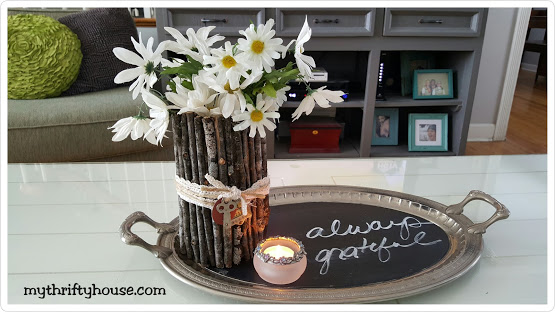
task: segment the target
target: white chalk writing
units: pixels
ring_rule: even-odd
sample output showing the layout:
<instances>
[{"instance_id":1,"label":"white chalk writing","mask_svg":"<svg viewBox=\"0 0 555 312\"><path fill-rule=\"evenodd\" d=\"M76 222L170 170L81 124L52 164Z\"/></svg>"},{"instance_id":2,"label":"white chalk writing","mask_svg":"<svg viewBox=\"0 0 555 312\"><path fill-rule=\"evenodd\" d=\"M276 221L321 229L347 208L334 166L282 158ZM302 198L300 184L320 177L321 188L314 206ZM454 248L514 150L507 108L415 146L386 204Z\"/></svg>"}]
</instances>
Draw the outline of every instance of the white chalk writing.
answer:
<instances>
[{"instance_id":1,"label":"white chalk writing","mask_svg":"<svg viewBox=\"0 0 555 312\"><path fill-rule=\"evenodd\" d=\"M418 229L425 225L434 224L431 222L422 222L413 217L405 217L401 222L397 223L390 221L384 225L379 221L365 222L366 226L364 229L359 226L354 226L349 224L345 230L341 230L341 221L336 219L332 222L330 228L330 233L326 233L322 227L315 227L307 232L306 237L310 239L319 238L330 238L334 236L341 236L363 234L367 234L372 231L389 230L395 227L399 229L399 236L403 243L395 242L388 243L387 237L383 237L380 243L373 242L369 245L366 238L362 238L362 246L350 246L342 249L340 248L322 249L315 258L316 261L323 264L320 270L321 275L327 274L333 254L337 251L337 256L339 260L359 259L359 253L364 253L367 249L377 254L379 260L383 263L388 262L391 258L391 248L408 248L416 245L425 246L433 245L442 241L441 239L425 242L423 240L426 235L426 231L420 231L413 237L412 241L408 241L411 236L411 229Z\"/></svg>"}]
</instances>

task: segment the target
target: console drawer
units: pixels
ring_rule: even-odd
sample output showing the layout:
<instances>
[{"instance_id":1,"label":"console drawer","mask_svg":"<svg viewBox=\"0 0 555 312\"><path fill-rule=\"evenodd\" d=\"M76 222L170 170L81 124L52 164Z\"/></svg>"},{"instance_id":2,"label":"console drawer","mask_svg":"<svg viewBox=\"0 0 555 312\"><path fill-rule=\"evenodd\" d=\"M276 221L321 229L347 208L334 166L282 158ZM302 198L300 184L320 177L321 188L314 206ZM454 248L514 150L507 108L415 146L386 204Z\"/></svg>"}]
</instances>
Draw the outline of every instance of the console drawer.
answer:
<instances>
[{"instance_id":1,"label":"console drawer","mask_svg":"<svg viewBox=\"0 0 555 312\"><path fill-rule=\"evenodd\" d=\"M215 26L217 27L213 34L219 34L225 36L240 36L238 30L243 30L249 27L251 21L257 25L262 24L266 22L265 15L265 10L262 8L213 9L205 8L169 8L165 11L167 22L167 26L175 28L179 30L184 34L188 28L192 28L196 30L201 27L208 26ZM166 33L168 37L170 35Z\"/></svg>"},{"instance_id":2,"label":"console drawer","mask_svg":"<svg viewBox=\"0 0 555 312\"><path fill-rule=\"evenodd\" d=\"M383 36L435 36L458 37L476 37L480 35L481 31L481 20L484 14L484 9L476 8L432 9L433 8L419 9L392 8L385 10Z\"/></svg>"},{"instance_id":3,"label":"console drawer","mask_svg":"<svg viewBox=\"0 0 555 312\"><path fill-rule=\"evenodd\" d=\"M308 23L312 30L312 36L316 37L335 36L373 36L375 17L375 9L371 8L336 9L327 9L323 8L315 9L293 8L276 9L276 33L280 36L289 36L296 37L299 33L307 16Z\"/></svg>"}]
</instances>

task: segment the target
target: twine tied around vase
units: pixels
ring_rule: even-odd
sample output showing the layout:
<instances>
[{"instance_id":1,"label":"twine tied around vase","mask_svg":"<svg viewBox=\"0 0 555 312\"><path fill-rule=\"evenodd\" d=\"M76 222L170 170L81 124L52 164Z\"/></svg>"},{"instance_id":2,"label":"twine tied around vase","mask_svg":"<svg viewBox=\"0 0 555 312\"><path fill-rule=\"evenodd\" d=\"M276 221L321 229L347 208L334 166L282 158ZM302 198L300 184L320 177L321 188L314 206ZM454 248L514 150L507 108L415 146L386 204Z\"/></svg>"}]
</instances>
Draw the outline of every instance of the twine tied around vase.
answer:
<instances>
[{"instance_id":1,"label":"twine tied around vase","mask_svg":"<svg viewBox=\"0 0 555 312\"><path fill-rule=\"evenodd\" d=\"M270 179L267 177L257 181L251 187L246 190L242 191L235 186L229 187L225 185L220 181L208 174L204 175L210 185L200 185L184 179L176 175L175 178L177 195L182 199L190 203L210 209L212 209L218 199L222 198L225 200L241 200L241 204L243 215L247 215L247 205L249 201L258 198L262 199L269 194L270 184Z\"/></svg>"}]
</instances>

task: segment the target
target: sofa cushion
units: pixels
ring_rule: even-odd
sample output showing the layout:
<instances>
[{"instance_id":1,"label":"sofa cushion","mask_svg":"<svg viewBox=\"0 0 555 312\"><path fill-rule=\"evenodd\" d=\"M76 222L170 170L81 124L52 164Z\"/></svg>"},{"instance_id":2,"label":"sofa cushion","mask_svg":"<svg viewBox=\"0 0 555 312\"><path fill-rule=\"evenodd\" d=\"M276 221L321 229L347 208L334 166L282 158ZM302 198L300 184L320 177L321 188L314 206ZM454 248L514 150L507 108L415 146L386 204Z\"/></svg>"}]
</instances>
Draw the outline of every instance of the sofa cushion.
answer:
<instances>
[{"instance_id":1,"label":"sofa cushion","mask_svg":"<svg viewBox=\"0 0 555 312\"><path fill-rule=\"evenodd\" d=\"M150 160L171 160L173 156L171 133L167 134L169 138L165 138L162 143L166 152L165 156L160 156L160 146L156 146L140 139L133 141L129 138L121 142L111 142L113 134L108 128L113 125L119 119L137 114L141 100L132 100L127 87L121 87L113 89L80 95L39 100L8 100L8 162L50 162L87 161L107 159L123 159L121 155L139 154L151 152L164 158Z\"/></svg>"},{"instance_id":2,"label":"sofa cushion","mask_svg":"<svg viewBox=\"0 0 555 312\"><path fill-rule=\"evenodd\" d=\"M24 14L8 16L8 98L15 99L38 99L58 96L74 82L78 75L82 57L79 39L69 28L50 17L39 15Z\"/></svg>"},{"instance_id":3,"label":"sofa cushion","mask_svg":"<svg viewBox=\"0 0 555 312\"><path fill-rule=\"evenodd\" d=\"M116 47L122 47L131 50L135 50L130 37L138 39L137 30L133 20L126 8L96 8L62 17L58 20L75 32L81 41L81 50L83 54L83 58L80 71L77 79L63 95L74 95L89 92L109 89L122 86L114 83L114 77L121 71L131 66L116 58L112 51Z\"/></svg>"}]
</instances>

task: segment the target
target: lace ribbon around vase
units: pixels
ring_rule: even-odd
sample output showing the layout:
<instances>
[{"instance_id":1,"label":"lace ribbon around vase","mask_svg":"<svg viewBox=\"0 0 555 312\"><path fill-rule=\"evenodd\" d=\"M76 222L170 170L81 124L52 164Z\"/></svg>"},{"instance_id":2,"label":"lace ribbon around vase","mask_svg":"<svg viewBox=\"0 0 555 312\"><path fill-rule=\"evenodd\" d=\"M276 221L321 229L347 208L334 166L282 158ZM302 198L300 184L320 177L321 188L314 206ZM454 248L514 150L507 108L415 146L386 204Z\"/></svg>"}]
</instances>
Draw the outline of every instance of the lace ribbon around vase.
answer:
<instances>
[{"instance_id":1,"label":"lace ribbon around vase","mask_svg":"<svg viewBox=\"0 0 555 312\"><path fill-rule=\"evenodd\" d=\"M179 197L193 204L207 208L212 209L218 199L222 198L225 200L236 200L240 199L243 214L247 216L247 205L249 201L258 198L262 199L269 194L270 184L270 180L268 176L256 182L249 188L243 191L235 186L229 187L225 185L221 182L208 174L204 176L210 185L200 185L181 178L177 175L175 176L176 190Z\"/></svg>"}]
</instances>

